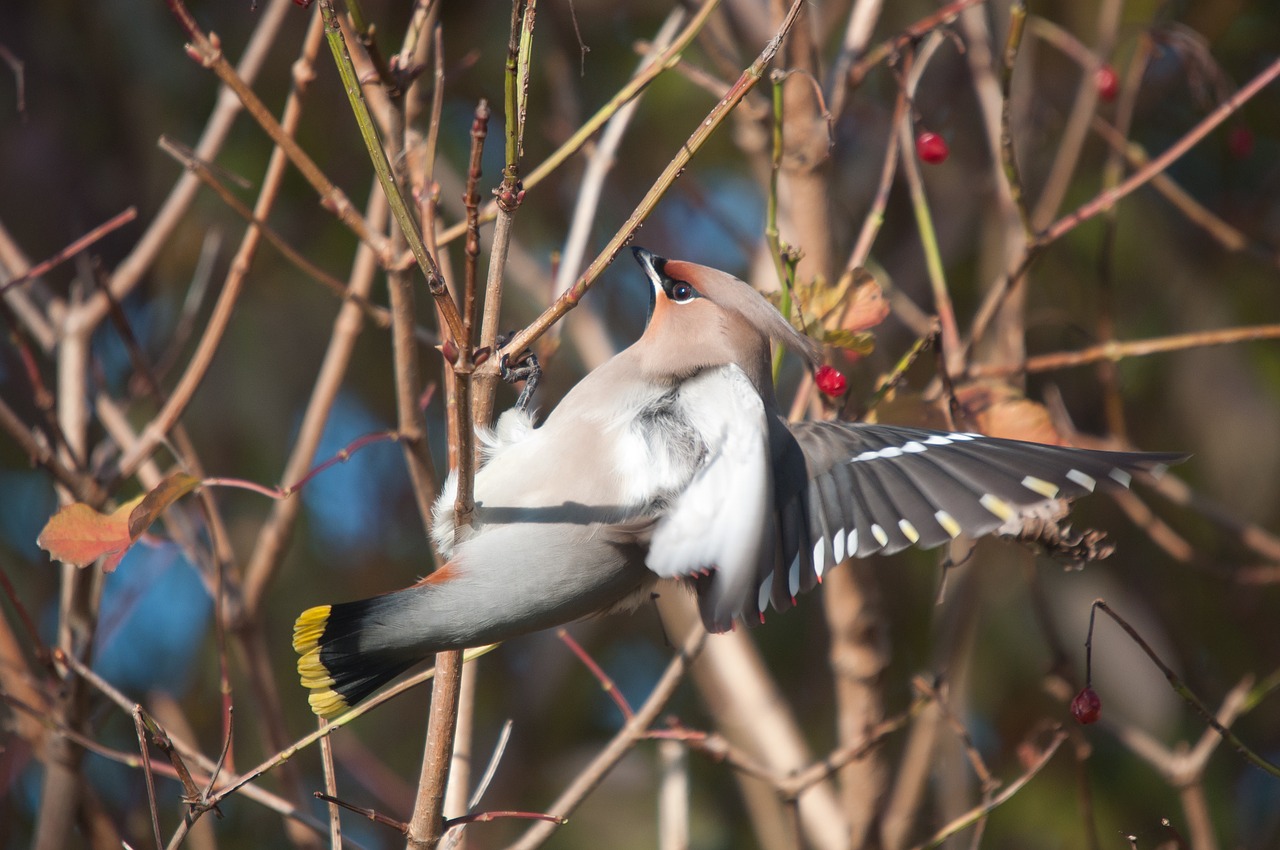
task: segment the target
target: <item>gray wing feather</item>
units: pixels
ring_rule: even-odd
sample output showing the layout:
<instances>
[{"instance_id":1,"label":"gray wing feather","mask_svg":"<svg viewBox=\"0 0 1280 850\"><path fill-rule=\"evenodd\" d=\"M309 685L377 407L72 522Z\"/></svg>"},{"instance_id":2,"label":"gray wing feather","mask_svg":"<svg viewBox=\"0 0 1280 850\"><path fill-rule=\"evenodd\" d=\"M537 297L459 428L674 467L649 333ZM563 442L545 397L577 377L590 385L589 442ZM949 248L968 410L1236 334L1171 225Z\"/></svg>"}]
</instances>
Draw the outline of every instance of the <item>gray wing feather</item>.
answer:
<instances>
[{"instance_id":1,"label":"gray wing feather","mask_svg":"<svg viewBox=\"0 0 1280 850\"><path fill-rule=\"evenodd\" d=\"M1131 471L1142 470L1159 474L1166 465L1187 459L1182 454L1103 452L993 438L980 435L856 423L821 422L792 424L783 441L772 435L777 485L775 508L782 534L770 584L762 575L761 594L743 606L743 619L754 623L756 609L771 601L779 610L791 606L796 588L803 592L820 580L823 572L844 558L894 552L912 545L929 549L962 534L973 538L988 534L1022 511L1055 499L1070 499L1092 492L1098 481L1109 480L1128 487ZM804 481L791 460L797 447L803 455Z\"/></svg>"}]
</instances>

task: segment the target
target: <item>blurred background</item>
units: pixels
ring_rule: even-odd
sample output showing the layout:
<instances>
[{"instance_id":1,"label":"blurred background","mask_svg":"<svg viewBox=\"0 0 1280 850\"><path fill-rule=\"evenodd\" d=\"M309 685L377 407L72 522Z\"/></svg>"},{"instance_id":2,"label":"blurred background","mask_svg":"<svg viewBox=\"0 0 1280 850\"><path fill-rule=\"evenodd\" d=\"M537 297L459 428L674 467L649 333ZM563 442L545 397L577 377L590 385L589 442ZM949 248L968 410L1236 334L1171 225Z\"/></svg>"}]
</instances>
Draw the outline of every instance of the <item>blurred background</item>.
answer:
<instances>
[{"instance_id":1,"label":"blurred background","mask_svg":"<svg viewBox=\"0 0 1280 850\"><path fill-rule=\"evenodd\" d=\"M1094 365L1036 373L1012 385L1064 412L1079 433L1118 437L1134 448L1192 453L1173 473L1193 494L1185 504L1140 488L1137 508L1097 496L1076 507L1075 526L1107 529L1117 554L1077 572L1009 543L986 544L943 587L936 551L869 560L888 664L875 677L888 715L912 703L912 676L946 676L956 690L951 707L994 776L1007 783L1028 767L1023 742L1045 723L1067 723L1072 738L1040 774L988 820L979 846L999 848L1207 846L1187 837L1186 791L1142 756L1134 729L1167 747L1199 740L1206 726L1117 627L1102 620L1094 637L1094 679L1107 722L1075 728L1065 702L1083 681L1082 647L1092 598L1105 597L1213 710L1242 679L1274 677L1280 665L1280 525L1280 344L1260 340L1122 359L1107 378ZM161 134L194 147L220 94L216 79L183 51L184 35L164 3L5 2L0 13L0 214L8 280L17 255L36 263L131 205L139 217L41 278L35 298L82 298L94 262L110 271L129 255L183 169L156 146ZM1280 323L1280 89L1272 84L1166 171L1170 178L1241 241L1230 247L1149 186L1048 246L1031 268L1022 318L1029 355L1088 348L1106 316L1120 341ZM279 485L341 303L266 245L257 254L217 357L182 420L208 474ZM300 525L263 600L261 630L291 740L315 729L289 648L293 618L305 607L401 588L432 568L399 446L371 445L306 484ZM210 579L157 527L102 584L93 669L216 756L223 714ZM540 811L622 725L615 704L552 632L513 641L480 661L473 731L477 773L509 718L514 730L481 808ZM1269 2L1123 2L1105 60L1123 80L1140 44L1151 50L1133 100L1130 139L1155 156L1280 56L1280 8ZM941 257L962 332L1004 267L997 176L970 65L973 33L957 25L923 72L911 107L917 127L943 136L951 155L921 169ZM773 276L764 249L769 128L768 79L696 158L635 239L638 245L759 280ZM545 0L539 3L523 164L539 164L625 83L672 7L666 3ZM121 307L166 388L184 370L245 226L212 192L202 188ZM443 224L459 221L472 114L479 97L495 105L480 187L486 201L501 177L502 87L510 5L441 2L445 82L437 171ZM17 599L47 643L56 633L62 572L34 542L58 502L51 478L9 437L0 437L0 565L9 585L0 613L40 688L49 685L14 604ZM842 94L822 175L830 230L823 249L784 227L784 238L811 258L828 252L839 272L875 199L901 77L882 63ZM646 91L619 145L588 231L586 259L595 256L716 100L694 77L669 70ZM405 821L412 807L430 689L418 688L334 736L341 797ZM819 590L749 634L815 755L838 742L830 631ZM592 143L528 192L516 219L503 327L521 328L548 304ZM1028 207L1049 180L1082 79L1080 64L1044 39L1027 34L1013 79L1014 139ZM545 411L596 361L641 333L648 293L625 255L569 317L536 402ZM547 845L564 848L657 846L657 750L642 742ZM1197 778L1211 837L1222 847L1280 847L1280 783L1221 746ZM324 171L363 210L373 174L327 48L322 43L296 136ZM397 422L389 334L367 323L325 427L318 460ZM798 846L794 828L772 832L755 817L730 767L689 755L691 847ZM635 706L643 702L673 652L655 609L569 627ZM866 264L895 304L934 311L916 217L899 172ZM344 281L357 243L291 168L268 221L301 255ZM765 4L727 1L686 56L687 65L729 84L775 29ZM43 769L9 704L0 763L0 846L28 847L41 803ZM83 775L93 805L133 847L151 843L146 791L139 771L90 754ZM91 393L114 397L137 429L157 410L136 379L120 334L106 321L93 336ZM193 846L249 847L286 841L278 815L234 797L190 839ZM273 112L281 110L304 33L316 12L287 4L252 87ZM54 358L26 364L11 314L0 350L0 396L28 424L42 418L29 370L56 387ZM867 357L830 356L864 396L917 340L920 328L895 308ZM260 127L240 114L214 162L250 184L237 195L252 205L272 146ZM235 63L272 5L197 2L189 10ZM926 839L953 812L981 799L972 774L957 787L927 781L904 846ZM273 503L255 493L215 490L233 553L245 560ZM820 86L829 95L851 4L807 5ZM230 655L239 770L267 756L241 658ZM1090 132L1053 221L1100 193L1109 148ZM137 753L133 721L97 694L89 696L84 731L109 748ZM1103 3L1036 2L1031 13L1094 48ZM1232 727L1257 753L1280 762L1280 714L1271 693ZM376 0L363 7L387 53L398 50L413 4ZM874 20L873 46L940 8L915 1L886 4ZM718 728L697 688L686 682L665 711L693 729ZM469 827L472 847L502 847L526 829L523 820ZM400 845L395 832L348 814L346 834L365 848ZM909 404L938 374L931 353L909 370L899 400ZM426 408L436 467L447 469L441 393ZM911 739L904 731L883 742L887 794ZM978 5L999 55L1008 25L1006 4ZM1185 546L1163 546L1136 521L1147 504ZM324 785L314 747L295 759L306 796ZM89 461L108 476L116 454L94 420ZM178 818L178 785L159 781L165 836ZM946 735L933 757L965 775L964 752ZM463 265L460 239L442 257L453 284ZM428 382L440 380L440 356L423 346ZM1099 95L1096 114L1113 121L1119 104ZM425 289L418 289L422 325L435 328ZM73 846L93 844L78 818ZM387 303L381 275L371 300ZM121 500L141 491L126 480Z\"/></svg>"}]
</instances>

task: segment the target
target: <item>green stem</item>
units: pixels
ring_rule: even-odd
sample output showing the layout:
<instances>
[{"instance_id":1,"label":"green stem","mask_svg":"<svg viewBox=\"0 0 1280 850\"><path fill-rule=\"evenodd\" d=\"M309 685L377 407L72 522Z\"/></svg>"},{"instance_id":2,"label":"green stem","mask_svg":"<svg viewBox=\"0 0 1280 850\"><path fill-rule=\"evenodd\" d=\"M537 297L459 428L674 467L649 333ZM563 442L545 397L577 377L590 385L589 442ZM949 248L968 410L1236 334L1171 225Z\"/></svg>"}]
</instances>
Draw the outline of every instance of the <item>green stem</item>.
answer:
<instances>
[{"instance_id":1,"label":"green stem","mask_svg":"<svg viewBox=\"0 0 1280 850\"><path fill-rule=\"evenodd\" d=\"M1018 212L1024 231L1028 239L1033 235L1024 201L1023 190L1014 147L1011 124L1011 90L1013 70L1024 32L1027 15L1026 0L1017 0L1010 9L1010 20L1001 69L1001 85L1002 89L1000 142L1002 165L1014 205Z\"/></svg>"},{"instance_id":2,"label":"green stem","mask_svg":"<svg viewBox=\"0 0 1280 850\"><path fill-rule=\"evenodd\" d=\"M795 269L795 263L785 258L778 225L778 184L783 153L783 85L784 75L777 71L771 75L773 108L771 165L766 226L765 234L780 286L780 313L789 319L792 307L792 285ZM776 347L773 353L772 366L772 380L776 384L780 373L783 351L781 347Z\"/></svg>"},{"instance_id":3,"label":"green stem","mask_svg":"<svg viewBox=\"0 0 1280 850\"><path fill-rule=\"evenodd\" d=\"M435 261L423 243L420 229L394 177L391 165L364 97L363 92L339 23L333 0L320 0L321 12L324 20L326 36L358 126L381 186L388 200L390 208L399 225L444 318L450 336L461 344L465 341L461 318Z\"/></svg>"}]
</instances>

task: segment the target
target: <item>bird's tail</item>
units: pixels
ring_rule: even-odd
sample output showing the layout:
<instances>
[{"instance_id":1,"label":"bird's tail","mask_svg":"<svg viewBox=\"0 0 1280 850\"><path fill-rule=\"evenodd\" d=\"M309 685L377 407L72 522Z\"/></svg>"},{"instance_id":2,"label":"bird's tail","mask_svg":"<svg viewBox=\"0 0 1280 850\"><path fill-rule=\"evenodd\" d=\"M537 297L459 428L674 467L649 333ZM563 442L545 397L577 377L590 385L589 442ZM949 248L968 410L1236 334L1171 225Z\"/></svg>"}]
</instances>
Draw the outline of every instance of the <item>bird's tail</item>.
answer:
<instances>
[{"instance_id":1,"label":"bird's tail","mask_svg":"<svg viewBox=\"0 0 1280 850\"><path fill-rule=\"evenodd\" d=\"M302 685L310 690L309 703L315 715L327 718L339 715L431 653L401 638L410 630L396 629L395 616L399 609L397 593L358 601L314 607L302 612L294 625L293 647L299 655L298 668Z\"/></svg>"}]
</instances>

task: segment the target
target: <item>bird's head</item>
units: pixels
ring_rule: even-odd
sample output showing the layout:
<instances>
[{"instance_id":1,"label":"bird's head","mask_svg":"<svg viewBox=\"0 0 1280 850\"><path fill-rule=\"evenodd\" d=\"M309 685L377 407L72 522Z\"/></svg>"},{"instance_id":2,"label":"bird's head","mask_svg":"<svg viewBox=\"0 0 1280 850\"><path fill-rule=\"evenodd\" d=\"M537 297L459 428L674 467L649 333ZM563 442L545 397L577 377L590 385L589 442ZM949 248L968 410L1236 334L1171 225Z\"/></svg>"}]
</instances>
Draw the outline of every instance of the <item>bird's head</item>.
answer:
<instances>
[{"instance_id":1,"label":"bird's head","mask_svg":"<svg viewBox=\"0 0 1280 850\"><path fill-rule=\"evenodd\" d=\"M820 345L796 329L755 289L728 273L690 262L664 259L638 246L632 249L651 286L649 323L638 345L644 347L645 360L653 369L675 375L690 374L704 368L736 363L760 386L767 382L771 339L780 342L805 359L812 368L820 362Z\"/></svg>"}]
</instances>

